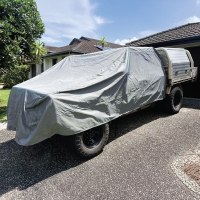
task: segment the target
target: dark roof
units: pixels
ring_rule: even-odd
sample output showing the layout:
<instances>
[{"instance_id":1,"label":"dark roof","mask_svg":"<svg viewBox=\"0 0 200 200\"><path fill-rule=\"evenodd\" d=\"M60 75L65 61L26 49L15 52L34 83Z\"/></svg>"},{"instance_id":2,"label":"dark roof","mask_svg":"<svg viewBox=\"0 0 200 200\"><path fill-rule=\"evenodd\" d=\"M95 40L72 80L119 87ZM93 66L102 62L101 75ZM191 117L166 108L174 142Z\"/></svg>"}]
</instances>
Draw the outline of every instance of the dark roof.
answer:
<instances>
[{"instance_id":1,"label":"dark roof","mask_svg":"<svg viewBox=\"0 0 200 200\"><path fill-rule=\"evenodd\" d=\"M59 48L60 47L49 46L45 46L45 47L48 53L49 52L53 52Z\"/></svg>"},{"instance_id":2,"label":"dark roof","mask_svg":"<svg viewBox=\"0 0 200 200\"><path fill-rule=\"evenodd\" d=\"M73 49L76 45L66 45L68 46L59 47L54 49L51 54L56 53L68 51L72 51Z\"/></svg>"},{"instance_id":3,"label":"dark roof","mask_svg":"<svg viewBox=\"0 0 200 200\"><path fill-rule=\"evenodd\" d=\"M86 37L83 37L83 36L79 39L83 41L84 39L84 41L88 41L95 45L98 45L99 44L99 40ZM107 46L111 48L118 48L123 46L118 44L107 42L109 44Z\"/></svg>"},{"instance_id":4,"label":"dark roof","mask_svg":"<svg viewBox=\"0 0 200 200\"><path fill-rule=\"evenodd\" d=\"M182 26L176 27L175 28L160 32L138 40L136 40L126 44L126 45L135 46L147 46L159 43L164 43L168 42L184 40L189 38L200 37L200 24L199 22L197 23L190 23Z\"/></svg>"},{"instance_id":5,"label":"dark roof","mask_svg":"<svg viewBox=\"0 0 200 200\"><path fill-rule=\"evenodd\" d=\"M42 57L47 57L55 55L61 55L67 53L76 53L80 54L96 52L101 50L100 48L96 47L96 45L100 45L99 42L100 41L95 39L84 37L83 36L79 39L75 38L71 41L69 45L61 47L59 47L45 46L45 47L49 53ZM108 44L107 46L111 48L118 48L123 46L121 45L115 44L113 43L107 42Z\"/></svg>"}]
</instances>

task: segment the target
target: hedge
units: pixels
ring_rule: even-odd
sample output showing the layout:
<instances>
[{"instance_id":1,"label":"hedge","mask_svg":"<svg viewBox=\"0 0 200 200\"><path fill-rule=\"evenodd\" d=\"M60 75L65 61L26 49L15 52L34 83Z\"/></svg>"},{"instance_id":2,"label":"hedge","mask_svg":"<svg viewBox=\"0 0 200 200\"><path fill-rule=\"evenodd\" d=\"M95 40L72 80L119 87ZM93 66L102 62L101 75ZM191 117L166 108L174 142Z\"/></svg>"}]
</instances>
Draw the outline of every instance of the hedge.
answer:
<instances>
[{"instance_id":1,"label":"hedge","mask_svg":"<svg viewBox=\"0 0 200 200\"><path fill-rule=\"evenodd\" d=\"M15 85L25 81L28 79L28 74L30 70L30 68L26 65L20 65L22 66L17 66L13 67L8 70L6 70L2 76L2 80L4 84L4 88L11 88Z\"/></svg>"}]
</instances>

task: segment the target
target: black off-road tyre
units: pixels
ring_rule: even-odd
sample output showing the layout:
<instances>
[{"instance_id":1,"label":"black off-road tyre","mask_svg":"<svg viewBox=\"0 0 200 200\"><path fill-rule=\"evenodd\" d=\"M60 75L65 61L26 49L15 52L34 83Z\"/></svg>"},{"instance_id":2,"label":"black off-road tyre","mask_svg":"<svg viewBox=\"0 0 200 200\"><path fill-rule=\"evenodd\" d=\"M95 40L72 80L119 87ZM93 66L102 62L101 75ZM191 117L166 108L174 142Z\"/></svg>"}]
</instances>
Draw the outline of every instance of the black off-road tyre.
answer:
<instances>
[{"instance_id":1,"label":"black off-road tyre","mask_svg":"<svg viewBox=\"0 0 200 200\"><path fill-rule=\"evenodd\" d=\"M84 158L90 158L94 157L100 153L101 153L108 140L109 134L109 124L105 124L100 126L99 126L83 132L76 135L75 134L73 138L74 146L75 150L78 155Z\"/></svg>"},{"instance_id":2,"label":"black off-road tyre","mask_svg":"<svg viewBox=\"0 0 200 200\"><path fill-rule=\"evenodd\" d=\"M166 95L166 97L164 101L165 109L167 113L174 114L178 113L182 106L183 98L183 93L180 87L176 86L177 87L174 87L171 91L169 95Z\"/></svg>"}]
</instances>

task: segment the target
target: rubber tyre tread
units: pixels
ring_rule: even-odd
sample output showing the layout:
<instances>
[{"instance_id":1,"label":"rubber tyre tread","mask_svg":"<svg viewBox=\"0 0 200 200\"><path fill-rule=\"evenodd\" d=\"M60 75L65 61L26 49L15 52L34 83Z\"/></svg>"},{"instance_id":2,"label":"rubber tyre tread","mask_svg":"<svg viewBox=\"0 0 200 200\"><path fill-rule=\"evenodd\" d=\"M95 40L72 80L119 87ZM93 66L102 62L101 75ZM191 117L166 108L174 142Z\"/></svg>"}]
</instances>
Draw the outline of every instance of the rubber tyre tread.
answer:
<instances>
[{"instance_id":1,"label":"rubber tyre tread","mask_svg":"<svg viewBox=\"0 0 200 200\"><path fill-rule=\"evenodd\" d=\"M109 124L107 123L102 125L101 125L103 129L103 136L99 144L93 148L91 149L87 148L84 144L82 140L82 134L84 133L81 133L74 135L74 142L73 140L75 150L78 155L83 158L90 158L94 157L100 153L101 153L104 147L107 143L109 136Z\"/></svg>"},{"instance_id":2,"label":"rubber tyre tread","mask_svg":"<svg viewBox=\"0 0 200 200\"><path fill-rule=\"evenodd\" d=\"M177 86L175 87L171 90L171 91L169 95L166 95L166 97L164 101L165 108L166 112L171 114L175 114L179 112L182 106L183 98L183 93L181 89L179 89L181 88ZM174 104L174 100L176 93L180 93L181 96L180 101L176 107Z\"/></svg>"}]
</instances>

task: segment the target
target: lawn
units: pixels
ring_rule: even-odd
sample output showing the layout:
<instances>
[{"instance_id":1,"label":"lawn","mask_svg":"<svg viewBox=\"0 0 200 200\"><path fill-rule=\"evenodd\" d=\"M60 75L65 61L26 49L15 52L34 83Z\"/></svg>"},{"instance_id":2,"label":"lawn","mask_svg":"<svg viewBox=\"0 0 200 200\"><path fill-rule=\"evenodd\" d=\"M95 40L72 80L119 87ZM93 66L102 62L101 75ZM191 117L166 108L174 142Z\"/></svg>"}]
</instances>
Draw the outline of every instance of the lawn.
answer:
<instances>
[{"instance_id":1,"label":"lawn","mask_svg":"<svg viewBox=\"0 0 200 200\"><path fill-rule=\"evenodd\" d=\"M3 90L5 89L0 89L0 122L6 121L7 119L6 110L8 99L10 93L10 89L7 89Z\"/></svg>"}]
</instances>

